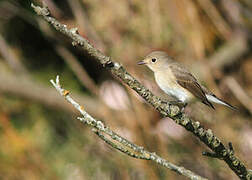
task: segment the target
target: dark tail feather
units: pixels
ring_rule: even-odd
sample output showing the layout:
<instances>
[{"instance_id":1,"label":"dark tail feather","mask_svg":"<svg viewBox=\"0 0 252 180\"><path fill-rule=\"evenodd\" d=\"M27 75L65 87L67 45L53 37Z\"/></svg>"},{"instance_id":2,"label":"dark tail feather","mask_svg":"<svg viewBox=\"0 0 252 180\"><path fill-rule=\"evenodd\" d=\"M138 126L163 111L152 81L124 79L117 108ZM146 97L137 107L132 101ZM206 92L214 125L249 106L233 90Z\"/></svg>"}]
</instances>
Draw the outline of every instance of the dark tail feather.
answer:
<instances>
[{"instance_id":1,"label":"dark tail feather","mask_svg":"<svg viewBox=\"0 0 252 180\"><path fill-rule=\"evenodd\" d=\"M226 106L233 110L238 111L238 108L233 106L230 104L219 98L215 96L216 98L224 103L225 103Z\"/></svg>"},{"instance_id":2,"label":"dark tail feather","mask_svg":"<svg viewBox=\"0 0 252 180\"><path fill-rule=\"evenodd\" d=\"M209 100L212 102L219 104L225 105L226 106L231 109L234 110L238 111L238 108L235 107L230 104L219 98L213 94L209 94L206 96L209 96L208 99Z\"/></svg>"},{"instance_id":3,"label":"dark tail feather","mask_svg":"<svg viewBox=\"0 0 252 180\"><path fill-rule=\"evenodd\" d=\"M201 102L208 106L214 109L215 111L215 108L212 103L211 103L207 100Z\"/></svg>"}]
</instances>

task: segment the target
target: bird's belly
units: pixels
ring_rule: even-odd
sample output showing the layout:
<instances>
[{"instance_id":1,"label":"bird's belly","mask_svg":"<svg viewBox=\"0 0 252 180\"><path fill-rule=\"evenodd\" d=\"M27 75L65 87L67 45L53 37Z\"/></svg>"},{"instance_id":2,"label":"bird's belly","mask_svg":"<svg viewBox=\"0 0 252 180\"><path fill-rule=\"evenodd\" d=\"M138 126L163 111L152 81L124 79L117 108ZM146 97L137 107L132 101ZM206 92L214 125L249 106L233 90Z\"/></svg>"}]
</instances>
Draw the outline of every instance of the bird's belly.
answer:
<instances>
[{"instance_id":1,"label":"bird's belly","mask_svg":"<svg viewBox=\"0 0 252 180\"><path fill-rule=\"evenodd\" d=\"M185 103L190 101L192 100L191 95L187 93L187 92L182 89L184 88L170 88L166 87L164 88L160 87L164 92L170 96L171 96L179 100L180 101Z\"/></svg>"},{"instance_id":2,"label":"bird's belly","mask_svg":"<svg viewBox=\"0 0 252 180\"><path fill-rule=\"evenodd\" d=\"M193 100L193 96L192 95L189 91L179 85L175 80L167 78L163 79L164 78L155 77L156 81L158 85L165 93L182 102L185 103L189 102Z\"/></svg>"}]
</instances>

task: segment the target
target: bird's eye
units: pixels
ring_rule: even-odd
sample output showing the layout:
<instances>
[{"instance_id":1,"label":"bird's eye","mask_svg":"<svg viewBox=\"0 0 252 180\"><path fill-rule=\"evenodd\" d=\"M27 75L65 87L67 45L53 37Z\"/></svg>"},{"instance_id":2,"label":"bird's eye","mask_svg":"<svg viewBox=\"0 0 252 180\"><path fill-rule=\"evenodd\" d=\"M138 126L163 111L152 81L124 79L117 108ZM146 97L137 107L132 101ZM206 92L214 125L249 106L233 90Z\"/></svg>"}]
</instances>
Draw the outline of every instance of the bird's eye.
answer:
<instances>
[{"instance_id":1,"label":"bird's eye","mask_svg":"<svg viewBox=\"0 0 252 180\"><path fill-rule=\"evenodd\" d=\"M152 60L151 60L153 63L156 62L156 58L152 58Z\"/></svg>"}]
</instances>

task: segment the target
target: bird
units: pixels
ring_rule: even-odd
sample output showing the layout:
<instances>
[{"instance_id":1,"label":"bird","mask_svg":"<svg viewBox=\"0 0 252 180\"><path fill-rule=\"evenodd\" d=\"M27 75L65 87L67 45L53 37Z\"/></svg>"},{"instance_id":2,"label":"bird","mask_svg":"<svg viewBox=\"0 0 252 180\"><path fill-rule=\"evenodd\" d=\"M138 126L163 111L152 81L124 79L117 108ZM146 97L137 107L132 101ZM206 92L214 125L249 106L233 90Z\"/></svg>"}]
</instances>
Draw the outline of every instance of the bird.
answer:
<instances>
[{"instance_id":1,"label":"bird","mask_svg":"<svg viewBox=\"0 0 252 180\"><path fill-rule=\"evenodd\" d=\"M141 65L145 65L154 72L154 76L156 82L162 91L163 90L166 94L176 99L175 103L181 104L182 102L184 108L188 103L200 101L204 104L214 109L215 108L212 102L226 106L234 110L237 110L237 108L219 98L213 93L204 86L200 84L194 76L186 67L169 56L166 52L162 51L154 51L149 54L141 61L136 64Z\"/></svg>"}]
</instances>

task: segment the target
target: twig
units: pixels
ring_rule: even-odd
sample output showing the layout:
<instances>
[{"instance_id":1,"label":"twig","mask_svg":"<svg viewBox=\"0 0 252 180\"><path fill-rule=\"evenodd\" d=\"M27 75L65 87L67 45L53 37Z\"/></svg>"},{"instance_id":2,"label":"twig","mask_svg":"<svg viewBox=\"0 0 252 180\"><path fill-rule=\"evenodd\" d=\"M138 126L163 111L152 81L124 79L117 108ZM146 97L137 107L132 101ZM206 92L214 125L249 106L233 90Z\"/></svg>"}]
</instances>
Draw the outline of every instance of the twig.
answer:
<instances>
[{"instance_id":1,"label":"twig","mask_svg":"<svg viewBox=\"0 0 252 180\"><path fill-rule=\"evenodd\" d=\"M222 158L218 155L220 154L209 152L204 151L203 153L202 151L202 155L207 156L213 158L220 158L218 159ZM230 154L234 154L234 150L231 142L228 143L229 149Z\"/></svg>"},{"instance_id":2,"label":"twig","mask_svg":"<svg viewBox=\"0 0 252 180\"><path fill-rule=\"evenodd\" d=\"M44 85L38 83L32 80L26 76L16 76L3 70L2 66L4 65L0 64L0 92L6 93L13 94L16 96L38 102L46 106L51 108L53 107L71 113L76 113L76 110L70 106L60 97L58 97L56 92L52 89ZM75 97L78 101L82 102L86 102L87 108L87 109L90 113L95 114L98 118L102 118L103 116L96 110L102 107L102 104L100 100L93 97L86 96L82 94L75 93ZM44 98L43 95L47 95Z\"/></svg>"},{"instance_id":3,"label":"twig","mask_svg":"<svg viewBox=\"0 0 252 180\"><path fill-rule=\"evenodd\" d=\"M149 152L144 149L144 148L134 144L130 142L126 139L114 132L102 122L95 119L91 116L85 111L83 106L79 105L69 94L70 94L70 92L62 88L59 81L59 76L56 77L56 81L55 83L52 79L50 81L59 93L80 112L83 117L81 118L76 118L79 120L83 123L90 126L94 128L93 131L102 139L108 144L112 147L132 157L140 159L151 160L161 165L162 166L174 171L191 179L203 180L204 178L198 175L197 175L191 171L186 169L183 167L175 165L162 158L154 153ZM113 140L117 142L118 143L115 143L109 139L105 137L102 133L106 134L108 136Z\"/></svg>"},{"instance_id":4,"label":"twig","mask_svg":"<svg viewBox=\"0 0 252 180\"><path fill-rule=\"evenodd\" d=\"M167 103L162 103L162 100L158 97L153 95L151 91L147 89L141 84L132 76L127 72L123 66L116 62L112 61L111 58L104 55L98 50L93 47L87 40L79 35L76 28L68 29L66 25L62 24L52 17L49 16L50 12L46 7L35 6L32 4L31 6L33 7L35 12L40 15L57 30L71 38L73 42L72 43L74 46L77 45L81 46L83 50L95 59L100 62L103 66L108 67L112 74L119 78L126 84L140 95L158 111L164 116L172 119L178 124L182 126L187 130L191 132L197 137L205 144L214 152L220 156L228 165L237 175L241 179L252 179L252 176L249 175L245 166L234 154L229 152L222 142L214 135L210 129L206 130L201 126L199 122L194 121L188 117L183 113L181 113L178 106L171 105L171 106Z\"/></svg>"}]
</instances>

